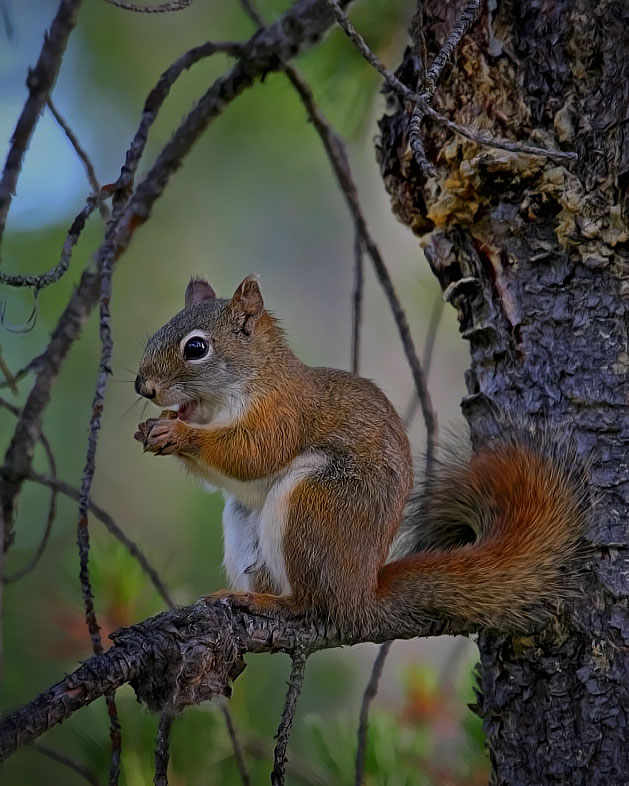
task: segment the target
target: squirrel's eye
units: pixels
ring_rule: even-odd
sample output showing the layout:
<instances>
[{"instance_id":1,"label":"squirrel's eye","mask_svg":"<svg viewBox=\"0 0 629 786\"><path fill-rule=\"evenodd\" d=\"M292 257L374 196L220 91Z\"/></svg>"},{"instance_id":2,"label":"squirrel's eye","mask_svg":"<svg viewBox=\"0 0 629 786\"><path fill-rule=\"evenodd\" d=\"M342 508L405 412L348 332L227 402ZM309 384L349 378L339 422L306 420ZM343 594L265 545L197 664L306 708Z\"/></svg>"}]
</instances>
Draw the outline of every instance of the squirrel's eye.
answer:
<instances>
[{"instance_id":1,"label":"squirrel's eye","mask_svg":"<svg viewBox=\"0 0 629 786\"><path fill-rule=\"evenodd\" d=\"M193 360L200 359L206 356L209 349L209 345L207 341L200 337L193 337L188 340L185 345L183 351L183 356L185 360Z\"/></svg>"}]
</instances>

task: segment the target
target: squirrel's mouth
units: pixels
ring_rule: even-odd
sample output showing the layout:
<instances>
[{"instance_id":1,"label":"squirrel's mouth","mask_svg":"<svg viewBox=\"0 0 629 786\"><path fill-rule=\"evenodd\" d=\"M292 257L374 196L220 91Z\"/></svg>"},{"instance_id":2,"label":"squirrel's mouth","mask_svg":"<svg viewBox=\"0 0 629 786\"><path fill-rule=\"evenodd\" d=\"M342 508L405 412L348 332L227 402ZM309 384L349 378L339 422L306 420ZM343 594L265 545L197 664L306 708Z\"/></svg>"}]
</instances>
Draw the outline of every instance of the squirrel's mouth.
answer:
<instances>
[{"instance_id":1,"label":"squirrel's mouth","mask_svg":"<svg viewBox=\"0 0 629 786\"><path fill-rule=\"evenodd\" d=\"M193 417L198 408L198 402L193 400L189 400L179 405L178 411L177 415L180 420L185 421L190 421Z\"/></svg>"}]
</instances>

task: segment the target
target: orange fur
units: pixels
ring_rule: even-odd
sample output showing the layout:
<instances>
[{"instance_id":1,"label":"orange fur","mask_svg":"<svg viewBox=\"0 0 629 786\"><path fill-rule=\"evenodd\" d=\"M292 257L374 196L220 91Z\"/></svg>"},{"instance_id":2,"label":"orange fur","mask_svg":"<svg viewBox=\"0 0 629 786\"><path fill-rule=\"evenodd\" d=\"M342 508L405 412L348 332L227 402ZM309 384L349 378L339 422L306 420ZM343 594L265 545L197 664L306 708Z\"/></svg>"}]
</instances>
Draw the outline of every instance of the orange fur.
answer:
<instances>
[{"instance_id":1,"label":"orange fur","mask_svg":"<svg viewBox=\"0 0 629 786\"><path fill-rule=\"evenodd\" d=\"M522 631L542 620L544 603L568 597L570 585L561 572L570 565L584 531L587 503L585 498L586 480L574 458L545 436L507 435L501 443L480 449L469 462L456 459L438 468L428 480L417 512L402 526L413 527L415 542L430 549L386 564L391 544L402 523L403 509L411 488L412 470L409 445L401 421L386 398L373 383L342 371L306 367L292 354L277 323L264 309L256 280L248 278L230 301L216 301L212 288L196 281L187 294L188 307L151 339L141 370L142 384L157 392L157 403L168 404L180 388L185 402L194 394L207 422L191 423L168 416L141 424L137 436L149 452L182 456L191 470L203 476L209 469L241 484L262 483L259 506L263 518L266 495L287 477L296 460L307 459L296 479L274 503L281 554L267 550L269 562L249 566L251 592L233 593L232 599L254 611L272 615L298 614L331 620L344 628L367 635L396 630L396 635L413 635L427 614L449 615L479 625ZM212 335L214 358L192 368L178 357L180 337L199 327L199 319L205 335ZM211 371L213 361L218 374L231 373L224 385L242 397L242 410L226 425L212 425L213 412L220 410L220 385ZM290 585L290 593L280 596L281 577ZM268 537L268 530L259 529L258 536Z\"/></svg>"}]
</instances>

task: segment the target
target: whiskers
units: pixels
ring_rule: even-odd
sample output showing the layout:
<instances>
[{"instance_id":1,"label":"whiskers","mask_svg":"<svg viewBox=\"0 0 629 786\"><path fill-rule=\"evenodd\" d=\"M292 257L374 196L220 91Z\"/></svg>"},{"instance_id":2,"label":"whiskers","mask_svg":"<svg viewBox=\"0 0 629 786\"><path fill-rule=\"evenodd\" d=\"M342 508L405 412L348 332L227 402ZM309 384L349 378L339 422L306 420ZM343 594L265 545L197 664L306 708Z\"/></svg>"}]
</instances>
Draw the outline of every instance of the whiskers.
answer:
<instances>
[{"instance_id":1,"label":"whiskers","mask_svg":"<svg viewBox=\"0 0 629 786\"><path fill-rule=\"evenodd\" d=\"M135 410L136 414L140 420L143 420L146 413L146 410L150 402L142 397L138 396L123 412L120 416L119 421L122 422L131 412ZM140 404L142 404L142 409L139 414L135 408Z\"/></svg>"}]
</instances>

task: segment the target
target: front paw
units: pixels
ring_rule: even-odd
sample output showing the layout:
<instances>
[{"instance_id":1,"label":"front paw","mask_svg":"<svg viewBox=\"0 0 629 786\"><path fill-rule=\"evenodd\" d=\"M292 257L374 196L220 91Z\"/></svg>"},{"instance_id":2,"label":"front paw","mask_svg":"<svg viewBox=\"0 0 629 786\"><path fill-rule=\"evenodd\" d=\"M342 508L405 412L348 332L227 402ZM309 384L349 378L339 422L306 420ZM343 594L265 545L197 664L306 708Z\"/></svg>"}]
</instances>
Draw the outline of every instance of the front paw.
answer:
<instances>
[{"instance_id":1,"label":"front paw","mask_svg":"<svg viewBox=\"0 0 629 786\"><path fill-rule=\"evenodd\" d=\"M286 597L263 593L239 592L229 592L223 590L204 596L208 602L224 602L233 610L278 619L283 619L291 616L290 603Z\"/></svg>"},{"instance_id":2,"label":"front paw","mask_svg":"<svg viewBox=\"0 0 629 786\"><path fill-rule=\"evenodd\" d=\"M143 443L144 451L159 455L169 455L182 452L182 440L186 427L184 423L176 419L150 419L139 425L134 438Z\"/></svg>"}]
</instances>

